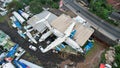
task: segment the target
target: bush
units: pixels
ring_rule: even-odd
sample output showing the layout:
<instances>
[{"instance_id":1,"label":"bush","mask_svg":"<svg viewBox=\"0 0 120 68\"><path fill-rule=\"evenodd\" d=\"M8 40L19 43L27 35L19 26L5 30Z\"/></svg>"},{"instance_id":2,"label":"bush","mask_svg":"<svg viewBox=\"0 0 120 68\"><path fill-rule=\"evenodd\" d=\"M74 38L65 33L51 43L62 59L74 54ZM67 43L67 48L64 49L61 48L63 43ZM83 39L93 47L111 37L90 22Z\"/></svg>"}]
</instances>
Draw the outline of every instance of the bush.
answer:
<instances>
[{"instance_id":1,"label":"bush","mask_svg":"<svg viewBox=\"0 0 120 68\"><path fill-rule=\"evenodd\" d=\"M111 5L107 4L106 5L106 0L96 0L98 1L94 0L91 0L90 3L90 11L94 13L98 16L112 24L116 26L118 26L118 23L114 22L109 19L108 18L109 14L111 14L111 12L115 11L112 7Z\"/></svg>"},{"instance_id":2,"label":"bush","mask_svg":"<svg viewBox=\"0 0 120 68\"><path fill-rule=\"evenodd\" d=\"M30 2L34 0L21 0L21 2L27 4L25 5L29 5Z\"/></svg>"},{"instance_id":3,"label":"bush","mask_svg":"<svg viewBox=\"0 0 120 68\"><path fill-rule=\"evenodd\" d=\"M58 9L59 7L57 3L53 3L52 6L52 8L54 8Z\"/></svg>"},{"instance_id":4,"label":"bush","mask_svg":"<svg viewBox=\"0 0 120 68\"><path fill-rule=\"evenodd\" d=\"M56 3L60 0L34 0L29 3L30 7L30 11L34 14L40 13L43 9L42 10L42 6L47 5L53 7L51 8L55 8L58 9L59 7L60 6Z\"/></svg>"},{"instance_id":5,"label":"bush","mask_svg":"<svg viewBox=\"0 0 120 68\"><path fill-rule=\"evenodd\" d=\"M16 10L24 8L23 4L26 5L30 5L30 10L33 14L37 14L41 12L43 10L42 7L43 6L47 6L45 5L50 6L53 8L59 9L57 8L59 8L59 4L57 4L59 0L21 0L19 1L15 0L9 4L8 5L8 10L11 10L12 7L14 11L15 10Z\"/></svg>"},{"instance_id":6,"label":"bush","mask_svg":"<svg viewBox=\"0 0 120 68\"><path fill-rule=\"evenodd\" d=\"M120 68L120 46L116 46L115 49L115 62L117 63L118 67L116 68Z\"/></svg>"},{"instance_id":7,"label":"bush","mask_svg":"<svg viewBox=\"0 0 120 68\"><path fill-rule=\"evenodd\" d=\"M33 1L30 2L30 10L33 14L37 14L41 12L43 9L42 10L42 6L41 2L33 0Z\"/></svg>"},{"instance_id":8,"label":"bush","mask_svg":"<svg viewBox=\"0 0 120 68\"><path fill-rule=\"evenodd\" d=\"M101 60L100 63L105 63L106 62L105 55L106 51L104 52L103 52L101 56Z\"/></svg>"}]
</instances>

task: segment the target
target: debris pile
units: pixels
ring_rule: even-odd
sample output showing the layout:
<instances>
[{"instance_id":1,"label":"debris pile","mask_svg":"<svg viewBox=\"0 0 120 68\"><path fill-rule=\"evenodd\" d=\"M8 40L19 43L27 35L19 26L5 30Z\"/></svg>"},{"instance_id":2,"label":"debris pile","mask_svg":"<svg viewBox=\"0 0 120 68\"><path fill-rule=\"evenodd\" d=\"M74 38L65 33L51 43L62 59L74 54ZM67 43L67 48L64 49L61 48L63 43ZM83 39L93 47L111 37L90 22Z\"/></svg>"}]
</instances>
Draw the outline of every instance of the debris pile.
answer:
<instances>
[{"instance_id":1,"label":"debris pile","mask_svg":"<svg viewBox=\"0 0 120 68\"><path fill-rule=\"evenodd\" d=\"M115 49L112 47L110 47L108 51L107 50L105 56L106 62L107 64L111 64L115 59L114 56L115 58Z\"/></svg>"}]
</instances>

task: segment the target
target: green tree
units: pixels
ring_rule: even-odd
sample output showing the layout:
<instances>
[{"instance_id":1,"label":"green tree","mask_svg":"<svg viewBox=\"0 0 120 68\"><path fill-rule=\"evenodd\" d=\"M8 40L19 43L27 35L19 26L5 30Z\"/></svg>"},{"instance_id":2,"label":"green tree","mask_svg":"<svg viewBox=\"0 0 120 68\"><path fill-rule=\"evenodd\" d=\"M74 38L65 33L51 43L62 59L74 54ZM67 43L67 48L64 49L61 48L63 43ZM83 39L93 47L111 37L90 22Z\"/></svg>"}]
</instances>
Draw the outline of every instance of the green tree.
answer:
<instances>
[{"instance_id":1,"label":"green tree","mask_svg":"<svg viewBox=\"0 0 120 68\"><path fill-rule=\"evenodd\" d=\"M117 63L118 67L116 68L120 68L120 46L116 46L115 49L115 62Z\"/></svg>"},{"instance_id":2,"label":"green tree","mask_svg":"<svg viewBox=\"0 0 120 68\"><path fill-rule=\"evenodd\" d=\"M46 0L41 0L42 5L43 4L46 4Z\"/></svg>"},{"instance_id":3,"label":"green tree","mask_svg":"<svg viewBox=\"0 0 120 68\"><path fill-rule=\"evenodd\" d=\"M61 0L52 0L55 2L59 2Z\"/></svg>"},{"instance_id":4,"label":"green tree","mask_svg":"<svg viewBox=\"0 0 120 68\"><path fill-rule=\"evenodd\" d=\"M16 1L12 1L12 2L8 4L7 9L10 10L13 8L14 10L18 10L23 8L23 6L24 8L23 3L20 2L15 0Z\"/></svg>"},{"instance_id":5,"label":"green tree","mask_svg":"<svg viewBox=\"0 0 120 68\"><path fill-rule=\"evenodd\" d=\"M41 12L43 9L42 10L42 5L40 1L38 1L34 0L30 2L30 10L33 14L37 14Z\"/></svg>"},{"instance_id":6,"label":"green tree","mask_svg":"<svg viewBox=\"0 0 120 68\"><path fill-rule=\"evenodd\" d=\"M59 7L60 6L56 3L60 0L34 0L29 3L30 7L30 11L34 14L40 13L43 9L42 10L42 6L47 5L48 6L52 6L50 7L58 9Z\"/></svg>"},{"instance_id":7,"label":"green tree","mask_svg":"<svg viewBox=\"0 0 120 68\"><path fill-rule=\"evenodd\" d=\"M114 22L109 19L108 18L109 14L114 11L115 11L112 7L111 5L107 4L106 0L90 0L90 5L89 5L91 13L92 12L103 19L116 26L117 25L119 24L115 22Z\"/></svg>"},{"instance_id":8,"label":"green tree","mask_svg":"<svg viewBox=\"0 0 120 68\"><path fill-rule=\"evenodd\" d=\"M53 3L52 6L52 8L54 8L58 9L59 7L57 3Z\"/></svg>"},{"instance_id":9,"label":"green tree","mask_svg":"<svg viewBox=\"0 0 120 68\"><path fill-rule=\"evenodd\" d=\"M46 4L48 5L52 5L54 2L51 0L46 0Z\"/></svg>"}]
</instances>

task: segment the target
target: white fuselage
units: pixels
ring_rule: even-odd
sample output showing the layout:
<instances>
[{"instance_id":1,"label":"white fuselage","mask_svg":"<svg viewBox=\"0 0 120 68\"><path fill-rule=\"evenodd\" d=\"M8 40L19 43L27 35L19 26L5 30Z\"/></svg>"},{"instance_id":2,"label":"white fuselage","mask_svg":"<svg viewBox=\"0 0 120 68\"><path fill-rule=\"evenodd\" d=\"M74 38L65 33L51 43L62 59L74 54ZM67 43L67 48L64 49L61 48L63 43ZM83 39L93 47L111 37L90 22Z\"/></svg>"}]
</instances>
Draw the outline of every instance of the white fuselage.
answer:
<instances>
[{"instance_id":1,"label":"white fuselage","mask_svg":"<svg viewBox=\"0 0 120 68\"><path fill-rule=\"evenodd\" d=\"M46 20L46 18L47 20L50 15L50 12L45 18L40 20L41 21L36 22L36 24L40 22L44 22L44 24L49 28L47 29L51 30L43 34L39 40L40 42L43 41L53 33L53 34L59 38L55 39L55 41L54 41L44 49L41 47L40 48L43 53L44 53L50 50L51 49L52 49L56 46L62 43L63 42L67 43L69 45L74 49L77 51L84 53L83 52L82 48L76 43L76 42L69 38L70 35L76 23L74 22L66 29L64 33L62 33L58 30L51 27L50 25Z\"/></svg>"},{"instance_id":2,"label":"white fuselage","mask_svg":"<svg viewBox=\"0 0 120 68\"><path fill-rule=\"evenodd\" d=\"M41 40L43 41L53 33L53 34L59 38L59 37L63 37L65 34L62 33L56 29L52 29L54 30L51 30L42 35L43 37L44 35L43 39L41 36ZM78 51L83 53L83 51L81 47L73 40L70 38L68 36L64 42L66 43L74 49ZM44 49L42 49L43 54L44 53L55 47L53 43L52 45L50 45ZM71 31L69 29L70 27L68 29L68 30L67 30L63 33L67 33L67 31ZM58 40L56 43L59 42ZM49 34L50 35L47 34L48 32Z\"/></svg>"},{"instance_id":3,"label":"white fuselage","mask_svg":"<svg viewBox=\"0 0 120 68\"><path fill-rule=\"evenodd\" d=\"M30 39L32 41L36 44L37 44L37 41L34 39L29 31L26 31L26 34Z\"/></svg>"},{"instance_id":4,"label":"white fuselage","mask_svg":"<svg viewBox=\"0 0 120 68\"><path fill-rule=\"evenodd\" d=\"M22 25L22 23L26 21L24 19L21 15L20 17L20 14L19 14L15 11L12 13Z\"/></svg>"},{"instance_id":5,"label":"white fuselage","mask_svg":"<svg viewBox=\"0 0 120 68\"><path fill-rule=\"evenodd\" d=\"M28 19L30 15L26 14L28 13L22 12L21 11L21 15L26 19Z\"/></svg>"}]
</instances>

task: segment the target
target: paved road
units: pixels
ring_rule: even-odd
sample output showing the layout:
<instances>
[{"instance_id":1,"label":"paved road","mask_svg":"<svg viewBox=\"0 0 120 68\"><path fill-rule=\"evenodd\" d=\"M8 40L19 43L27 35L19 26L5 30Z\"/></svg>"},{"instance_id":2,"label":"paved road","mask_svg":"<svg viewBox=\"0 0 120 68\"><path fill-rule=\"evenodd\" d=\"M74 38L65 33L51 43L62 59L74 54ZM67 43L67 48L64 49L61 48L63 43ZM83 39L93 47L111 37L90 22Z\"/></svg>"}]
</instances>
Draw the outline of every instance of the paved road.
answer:
<instances>
[{"instance_id":1,"label":"paved road","mask_svg":"<svg viewBox=\"0 0 120 68\"><path fill-rule=\"evenodd\" d=\"M115 40L118 38L120 38L120 29L116 27L111 26L110 24L104 21L91 13L86 9L76 3L75 0L64 0L64 4L75 13L76 13L77 10L78 10L81 12L76 14L78 14L83 16L87 19L88 23L90 20L90 22L93 26L96 30L97 29L105 35L109 37L110 39Z\"/></svg>"}]
</instances>

